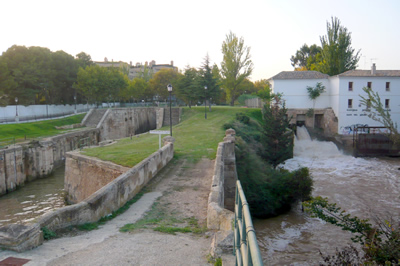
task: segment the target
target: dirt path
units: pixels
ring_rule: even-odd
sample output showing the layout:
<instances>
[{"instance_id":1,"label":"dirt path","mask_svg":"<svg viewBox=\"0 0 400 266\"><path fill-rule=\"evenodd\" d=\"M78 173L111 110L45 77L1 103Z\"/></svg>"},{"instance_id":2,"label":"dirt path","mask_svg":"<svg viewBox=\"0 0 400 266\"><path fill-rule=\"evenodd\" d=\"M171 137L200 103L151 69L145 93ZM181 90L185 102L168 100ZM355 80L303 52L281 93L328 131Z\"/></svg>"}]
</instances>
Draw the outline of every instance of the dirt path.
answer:
<instances>
[{"instance_id":1,"label":"dirt path","mask_svg":"<svg viewBox=\"0 0 400 266\"><path fill-rule=\"evenodd\" d=\"M17 253L9 251L0 251L0 261L10 256L32 260L24 265L173 265L209 265L207 261L213 232L204 232L199 234L189 233L178 233L174 235L157 232L148 228L137 229L129 233L120 233L118 229L126 224L134 223L143 217L148 210L150 214L162 210L164 220L180 221L183 225L191 221L197 223L196 227L201 229L206 227L207 203L210 190L214 161L204 159L193 165L184 160L172 160L166 168L162 170L146 188L148 192L127 211L106 224L99 229L72 237L65 237L45 242L43 245L33 250L22 253ZM158 208L155 212L154 205Z\"/></svg>"}]
</instances>

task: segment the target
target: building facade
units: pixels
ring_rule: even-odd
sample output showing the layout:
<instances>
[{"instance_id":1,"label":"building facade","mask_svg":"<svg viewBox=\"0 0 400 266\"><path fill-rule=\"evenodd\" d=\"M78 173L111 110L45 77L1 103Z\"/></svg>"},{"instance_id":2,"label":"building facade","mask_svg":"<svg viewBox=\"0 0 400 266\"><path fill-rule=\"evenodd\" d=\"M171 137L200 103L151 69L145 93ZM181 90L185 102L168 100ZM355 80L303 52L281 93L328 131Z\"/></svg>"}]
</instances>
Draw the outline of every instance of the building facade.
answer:
<instances>
[{"instance_id":1,"label":"building facade","mask_svg":"<svg viewBox=\"0 0 400 266\"><path fill-rule=\"evenodd\" d=\"M373 91L378 93L385 108L390 114L393 121L400 125L400 70L377 70L375 63L370 70L351 70L335 76L330 76L314 71L285 71L280 73L269 79L273 93L282 93L287 108L292 112L293 118L292 122L297 122L305 120L304 116L309 108L313 108L313 101L308 98L307 86L314 87L319 81L325 86L326 90L315 102L315 110L317 125L332 134L346 135L351 134L355 126L361 125L374 126L383 126L382 124L368 117L367 107L361 104L361 96L367 96L363 89L365 87L370 87ZM327 112L334 113L329 115ZM325 117L328 114L329 118Z\"/></svg>"},{"instance_id":2,"label":"building facade","mask_svg":"<svg viewBox=\"0 0 400 266\"><path fill-rule=\"evenodd\" d=\"M152 74L156 73L162 69L172 69L178 72L178 68L173 65L173 61L172 60L170 64L157 64L153 59L149 64L146 60L145 64L139 63L139 62L134 65L133 65L131 60L129 64L121 61L115 62L112 59L111 63L106 57L104 61L100 61L94 62L96 64L102 67L111 67L126 68L127 72L129 71L128 77L132 80L138 76L139 76L140 72L147 71Z\"/></svg>"}]
</instances>

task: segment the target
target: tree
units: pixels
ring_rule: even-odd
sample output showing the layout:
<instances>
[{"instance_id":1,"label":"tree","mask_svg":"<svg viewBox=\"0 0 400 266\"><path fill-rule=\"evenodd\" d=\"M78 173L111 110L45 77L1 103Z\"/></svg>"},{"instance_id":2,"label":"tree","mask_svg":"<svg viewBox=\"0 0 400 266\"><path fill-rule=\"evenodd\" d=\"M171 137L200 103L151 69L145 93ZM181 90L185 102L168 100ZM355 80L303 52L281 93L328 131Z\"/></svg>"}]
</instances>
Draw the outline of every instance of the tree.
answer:
<instances>
[{"instance_id":1,"label":"tree","mask_svg":"<svg viewBox=\"0 0 400 266\"><path fill-rule=\"evenodd\" d=\"M288 129L289 125L289 120L287 114L287 110L279 95L275 95L271 103L272 104L265 104L263 110L263 129L262 142L264 149L262 156L265 160L275 168L278 165L293 156L293 133Z\"/></svg>"},{"instance_id":2,"label":"tree","mask_svg":"<svg viewBox=\"0 0 400 266\"><path fill-rule=\"evenodd\" d=\"M351 46L351 34L346 27L342 26L339 19L335 17L334 19L332 16L331 23L327 22L327 35L320 37L321 45L322 49L321 54L321 63L316 66L316 70L331 76L339 74L356 68L360 57L360 50L356 52Z\"/></svg>"},{"instance_id":3,"label":"tree","mask_svg":"<svg viewBox=\"0 0 400 266\"><path fill-rule=\"evenodd\" d=\"M306 44L304 44L296 53L295 55L291 57L290 62L291 60L291 64L295 69L296 70L312 70L314 69L318 59L318 55L320 54L322 49L318 46L315 44L311 45L310 47Z\"/></svg>"},{"instance_id":4,"label":"tree","mask_svg":"<svg viewBox=\"0 0 400 266\"><path fill-rule=\"evenodd\" d=\"M84 68L93 64L93 62L90 55L85 53L86 52L81 52L76 55L76 59L78 66Z\"/></svg>"},{"instance_id":5,"label":"tree","mask_svg":"<svg viewBox=\"0 0 400 266\"><path fill-rule=\"evenodd\" d=\"M153 69L148 67L146 64L138 73L137 71L137 76L135 77L140 78L141 78L145 80L147 82L149 82L151 78L152 79L154 72L153 74Z\"/></svg>"},{"instance_id":6,"label":"tree","mask_svg":"<svg viewBox=\"0 0 400 266\"><path fill-rule=\"evenodd\" d=\"M194 68L187 66L184 71L184 73L179 79L176 86L177 96L181 99L187 104L189 105L189 108L191 108L192 104L199 100L200 97L204 95L204 88L200 84L198 71Z\"/></svg>"},{"instance_id":7,"label":"tree","mask_svg":"<svg viewBox=\"0 0 400 266\"><path fill-rule=\"evenodd\" d=\"M87 98L89 102L96 102L116 100L120 97L120 93L128 86L129 79L124 75L116 68L111 68L101 67L97 65L91 65L84 69L80 68L78 72L77 81L74 87L83 95Z\"/></svg>"},{"instance_id":8,"label":"tree","mask_svg":"<svg viewBox=\"0 0 400 266\"><path fill-rule=\"evenodd\" d=\"M325 86L320 82L318 82L315 87L313 87L307 86L307 88L309 99L313 101L313 129L315 126L315 115L314 111L317 98L324 92L325 92Z\"/></svg>"},{"instance_id":9,"label":"tree","mask_svg":"<svg viewBox=\"0 0 400 266\"><path fill-rule=\"evenodd\" d=\"M255 87L257 91L255 94L256 95L263 100L268 103L272 100L273 96L271 91L269 82L267 80L263 79L255 82L254 83Z\"/></svg>"},{"instance_id":10,"label":"tree","mask_svg":"<svg viewBox=\"0 0 400 266\"><path fill-rule=\"evenodd\" d=\"M223 60L221 63L221 73L223 81L223 85L226 91L227 97L230 101L231 106L233 106L236 99L240 94L239 86L243 81L251 75L253 68L253 64L251 60L250 51L250 47L245 46L243 38L238 38L234 33L230 32L226 37L226 39L222 45Z\"/></svg>"},{"instance_id":11,"label":"tree","mask_svg":"<svg viewBox=\"0 0 400 266\"><path fill-rule=\"evenodd\" d=\"M203 64L199 70L199 75L201 86L204 89L205 86L207 86L207 99L209 100L210 108L210 112L211 110L211 103L212 99L216 100L220 95L220 91L218 81L218 77L217 77L213 74L213 70L210 65L210 60L208 55L208 53L204 59L204 60Z\"/></svg>"},{"instance_id":12,"label":"tree","mask_svg":"<svg viewBox=\"0 0 400 266\"><path fill-rule=\"evenodd\" d=\"M175 70L174 69L170 69L164 68L154 74L152 79L150 79L149 84L151 95L151 97L156 96L166 99L168 98L168 94L167 85L170 84L174 87L178 80L181 74Z\"/></svg>"},{"instance_id":13,"label":"tree","mask_svg":"<svg viewBox=\"0 0 400 266\"><path fill-rule=\"evenodd\" d=\"M392 140L395 145L400 144L400 134L397 128L397 124L392 120L389 110L383 106L379 95L376 91L375 93L371 88L365 87L362 89L367 93L366 97L360 95L361 99L360 103L366 107L366 112L368 113L368 117L382 124L390 130L389 138Z\"/></svg>"}]
</instances>

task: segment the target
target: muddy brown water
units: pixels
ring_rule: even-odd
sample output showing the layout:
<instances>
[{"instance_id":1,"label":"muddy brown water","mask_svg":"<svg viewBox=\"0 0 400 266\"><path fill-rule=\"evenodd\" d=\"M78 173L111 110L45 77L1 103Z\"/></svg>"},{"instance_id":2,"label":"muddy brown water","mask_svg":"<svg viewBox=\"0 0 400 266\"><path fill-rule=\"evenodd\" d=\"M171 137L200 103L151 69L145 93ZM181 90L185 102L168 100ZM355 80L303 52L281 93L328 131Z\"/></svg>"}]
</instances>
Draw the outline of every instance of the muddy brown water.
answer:
<instances>
[{"instance_id":1,"label":"muddy brown water","mask_svg":"<svg viewBox=\"0 0 400 266\"><path fill-rule=\"evenodd\" d=\"M357 158L342 154L332 142L311 141L307 132L301 130L295 143L294 158L286 161L284 167L292 170L302 166L309 167L314 180L314 187L313 196L319 196L328 197L329 201L336 204L351 214L363 218L369 218L376 216L382 219L393 217L398 219L400 215L400 158ZM351 234L342 230L338 227L326 223L318 219L312 218L302 212L300 206L296 206L290 213L270 219L253 221L265 265L317 265L321 258L319 250L324 254L334 254L336 247L343 247L351 243Z\"/></svg>"},{"instance_id":2,"label":"muddy brown water","mask_svg":"<svg viewBox=\"0 0 400 266\"><path fill-rule=\"evenodd\" d=\"M27 182L24 186L17 189L17 190L5 195L0 196L0 226L12 223L24 224L34 220L40 216L55 209L65 206L64 197L64 182L65 166L57 168L53 174L45 178L37 179L31 182Z\"/></svg>"}]
</instances>

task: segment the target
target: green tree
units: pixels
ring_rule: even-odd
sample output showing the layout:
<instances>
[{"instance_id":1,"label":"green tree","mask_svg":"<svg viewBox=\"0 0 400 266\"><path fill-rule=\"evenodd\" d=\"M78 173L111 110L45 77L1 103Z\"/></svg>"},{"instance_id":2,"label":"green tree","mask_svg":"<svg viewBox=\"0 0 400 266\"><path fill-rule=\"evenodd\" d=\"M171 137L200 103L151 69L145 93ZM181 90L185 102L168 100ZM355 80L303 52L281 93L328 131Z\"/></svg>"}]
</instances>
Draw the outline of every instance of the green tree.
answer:
<instances>
[{"instance_id":1,"label":"green tree","mask_svg":"<svg viewBox=\"0 0 400 266\"><path fill-rule=\"evenodd\" d=\"M273 96L272 92L270 88L270 85L268 81L264 79L254 82L254 85L257 91L255 94L257 96L263 100L268 103L272 100Z\"/></svg>"},{"instance_id":2,"label":"green tree","mask_svg":"<svg viewBox=\"0 0 400 266\"><path fill-rule=\"evenodd\" d=\"M141 68L141 69L137 74L137 78L141 78L148 82L152 79L154 73L153 69L146 65Z\"/></svg>"},{"instance_id":3,"label":"green tree","mask_svg":"<svg viewBox=\"0 0 400 266\"><path fill-rule=\"evenodd\" d=\"M306 88L308 93L309 99L313 101L313 129L315 126L315 115L314 111L317 98L326 90L325 86L320 82L318 82L315 87L306 86L308 87Z\"/></svg>"},{"instance_id":4,"label":"green tree","mask_svg":"<svg viewBox=\"0 0 400 266\"><path fill-rule=\"evenodd\" d=\"M321 54L321 62L316 66L316 70L331 76L339 74L356 68L360 57L360 50L356 52L354 48L351 47L351 34L346 27L342 26L339 19L335 17L335 18L331 17L331 23L327 22L327 34L320 37L321 45L322 49Z\"/></svg>"},{"instance_id":5,"label":"green tree","mask_svg":"<svg viewBox=\"0 0 400 266\"><path fill-rule=\"evenodd\" d=\"M211 102L213 98L214 102L219 98L220 94L220 90L218 82L218 77L214 76L212 67L210 65L210 60L208 55L208 53L204 59L204 60L203 64L199 70L199 74L201 86L204 89L205 86L207 86L207 90L206 94L207 96L207 100L209 100L210 108L210 112L211 110Z\"/></svg>"},{"instance_id":6,"label":"green tree","mask_svg":"<svg viewBox=\"0 0 400 266\"><path fill-rule=\"evenodd\" d=\"M267 162L275 168L278 165L288 159L293 157L293 132L289 130L289 119L287 115L287 110L279 95L275 95L271 103L272 104L265 104L263 110L263 129L262 142L264 149L262 156Z\"/></svg>"},{"instance_id":7,"label":"green tree","mask_svg":"<svg viewBox=\"0 0 400 266\"><path fill-rule=\"evenodd\" d=\"M291 65L297 70L303 69L306 70L313 70L318 61L318 56L321 52L322 48L314 44L310 46L306 44L304 44L300 49L296 51L296 54L291 57L290 62L291 60Z\"/></svg>"},{"instance_id":8,"label":"green tree","mask_svg":"<svg viewBox=\"0 0 400 266\"><path fill-rule=\"evenodd\" d=\"M78 67L80 67L84 68L93 64L94 64L90 55L85 53L86 52L81 52L76 55L76 59Z\"/></svg>"},{"instance_id":9,"label":"green tree","mask_svg":"<svg viewBox=\"0 0 400 266\"><path fill-rule=\"evenodd\" d=\"M227 97L230 101L231 106L233 106L235 101L241 94L240 87L239 85L247 78L251 75L253 68L253 64L251 60L250 51L250 47L245 46L243 38L238 38L234 33L230 32L226 37L226 39L222 45L223 60L221 63L221 72L224 89L226 90Z\"/></svg>"},{"instance_id":10,"label":"green tree","mask_svg":"<svg viewBox=\"0 0 400 266\"><path fill-rule=\"evenodd\" d=\"M198 101L200 97L204 95L204 87L201 87L199 80L199 73L196 69L189 66L187 66L184 71L184 73L179 79L177 83L176 89L177 93L175 94L187 104L189 105L189 108L191 108L192 104Z\"/></svg>"},{"instance_id":11,"label":"green tree","mask_svg":"<svg viewBox=\"0 0 400 266\"><path fill-rule=\"evenodd\" d=\"M162 99L167 99L169 94L167 89L167 85L171 83L174 88L179 78L182 74L173 69L170 69L164 68L154 74L152 79L149 82L149 86L151 94L151 97L156 96L160 97Z\"/></svg>"},{"instance_id":12,"label":"green tree","mask_svg":"<svg viewBox=\"0 0 400 266\"><path fill-rule=\"evenodd\" d=\"M78 72L77 81L74 87L83 95L87 98L89 102L96 103L104 101L114 101L119 99L121 93L128 85L129 79L124 75L116 68L109 68L101 67L97 65L91 65L84 69L80 68Z\"/></svg>"},{"instance_id":13,"label":"green tree","mask_svg":"<svg viewBox=\"0 0 400 266\"><path fill-rule=\"evenodd\" d=\"M381 101L379 94L376 92L374 92L371 88L366 87L362 88L367 95L365 97L360 95L361 99L361 104L366 107L366 112L368 113L368 117L382 124L390 130L389 137L393 142L396 145L400 144L400 134L397 128L397 124L391 118L389 110L385 108Z\"/></svg>"}]
</instances>

